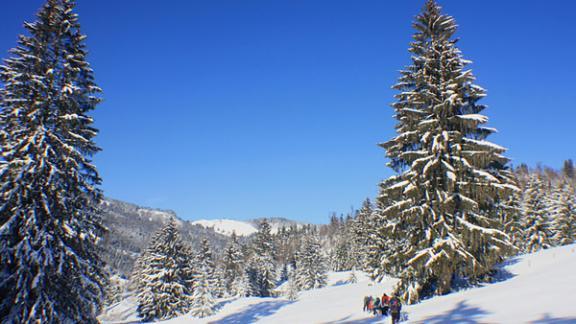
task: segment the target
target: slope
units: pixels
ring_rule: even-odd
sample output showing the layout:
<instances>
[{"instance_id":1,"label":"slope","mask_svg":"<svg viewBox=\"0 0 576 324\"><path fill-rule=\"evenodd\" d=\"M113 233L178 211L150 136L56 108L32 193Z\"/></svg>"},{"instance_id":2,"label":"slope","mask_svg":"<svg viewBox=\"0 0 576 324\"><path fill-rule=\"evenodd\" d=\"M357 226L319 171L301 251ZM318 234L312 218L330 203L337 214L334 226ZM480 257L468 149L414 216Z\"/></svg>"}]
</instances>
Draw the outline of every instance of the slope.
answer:
<instances>
[{"instance_id":1,"label":"slope","mask_svg":"<svg viewBox=\"0 0 576 324\"><path fill-rule=\"evenodd\" d=\"M502 265L500 271L501 281L426 300L419 304L403 307L410 323L448 323L452 322L471 323L576 323L576 309L573 304L576 299L576 245L569 245L513 258ZM354 284L345 284L350 272L330 273L330 282L328 287L310 291L301 292L297 301L291 302L284 298L244 298L233 300L220 300L220 309L216 315L203 319L194 319L186 315L165 322L174 324L179 323L388 323L389 319L376 318L362 311L362 300L365 295L379 296L384 292L390 292L396 280L391 278L381 283L372 283L363 275L359 275L359 282ZM133 301L124 300L116 311L125 315L124 320L135 320ZM120 320L120 318L107 316L102 320ZM109 309L107 315L113 313L115 309Z\"/></svg>"}]
</instances>

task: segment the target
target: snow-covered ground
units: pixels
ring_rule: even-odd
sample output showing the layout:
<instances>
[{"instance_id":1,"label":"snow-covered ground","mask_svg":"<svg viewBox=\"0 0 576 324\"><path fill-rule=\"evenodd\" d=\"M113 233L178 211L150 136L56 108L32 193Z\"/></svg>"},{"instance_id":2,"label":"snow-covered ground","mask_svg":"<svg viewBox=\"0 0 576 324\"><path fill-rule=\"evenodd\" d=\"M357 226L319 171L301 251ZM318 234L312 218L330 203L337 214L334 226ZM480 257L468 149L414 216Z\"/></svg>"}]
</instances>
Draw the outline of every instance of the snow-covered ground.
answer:
<instances>
[{"instance_id":1,"label":"snow-covered ground","mask_svg":"<svg viewBox=\"0 0 576 324\"><path fill-rule=\"evenodd\" d=\"M511 259L502 266L502 281L427 300L419 304L404 307L409 323L550 323L562 324L576 323L576 245L569 245ZM331 273L328 287L310 291L301 292L297 301L292 302L284 298L246 298L219 301L221 307L216 315L202 319L194 319L187 315L164 322L169 324L189 323L388 323L389 319L377 318L362 312L362 300L365 295L379 296L384 292L390 292L396 280L391 278L381 283L372 283L363 274L358 274L358 282L354 284L346 284L350 272ZM136 320L134 300L130 298L110 308L101 319L104 323L117 322L128 322Z\"/></svg>"},{"instance_id":2,"label":"snow-covered ground","mask_svg":"<svg viewBox=\"0 0 576 324\"><path fill-rule=\"evenodd\" d=\"M231 236L234 231L239 236L248 236L258 232L258 225L257 227L258 220L247 221L243 221L228 219L212 219L210 220L202 219L200 220L192 221L191 224L196 225L200 225L206 228L212 228L216 232L223 235ZM282 226L289 226L292 222L300 226L303 224L287 220L276 218L272 218L267 220L271 227L271 233L275 235Z\"/></svg>"},{"instance_id":3,"label":"snow-covered ground","mask_svg":"<svg viewBox=\"0 0 576 324\"><path fill-rule=\"evenodd\" d=\"M250 223L242 221L226 219L216 219L214 220L199 220L191 222L194 225L200 225L206 228L213 228L215 232L225 235L230 236L234 232L240 236L248 236L252 234L257 232L257 227Z\"/></svg>"}]
</instances>

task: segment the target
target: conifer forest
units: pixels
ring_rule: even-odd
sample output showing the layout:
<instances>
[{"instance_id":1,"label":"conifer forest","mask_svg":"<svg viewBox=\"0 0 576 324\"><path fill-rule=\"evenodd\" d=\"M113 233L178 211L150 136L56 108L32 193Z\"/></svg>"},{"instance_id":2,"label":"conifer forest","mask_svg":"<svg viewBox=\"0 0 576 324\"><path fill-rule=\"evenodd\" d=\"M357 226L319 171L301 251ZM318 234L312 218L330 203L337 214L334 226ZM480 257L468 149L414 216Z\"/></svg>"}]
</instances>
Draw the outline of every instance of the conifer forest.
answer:
<instances>
[{"instance_id":1,"label":"conifer forest","mask_svg":"<svg viewBox=\"0 0 576 324\"><path fill-rule=\"evenodd\" d=\"M393 62L396 83L377 87L392 86L393 97L382 96L381 108L394 121L393 129L382 126L380 143L364 143L367 147L376 146L382 157L380 180L373 183L376 195L355 202L355 208L311 221L255 215L253 219L185 219L168 210L150 208L110 198L103 185L107 180L98 166L98 156L108 149L98 139L109 131L98 113L108 93L99 87L98 70L91 65L91 54L107 48L92 45L81 25L85 12L78 10L81 0L44 0L31 21L26 21L0 63L0 323L127 323L167 321L171 323L502 323L576 323L576 171L573 160L576 147L570 128L564 130L568 139L560 165L535 164L512 158L504 143L507 125L500 122L499 130L492 126L491 114L501 109L481 85L487 64L475 65L466 57L475 56L473 32L462 38L456 18L448 14L471 5L439 0L418 0L419 12L401 28L412 26L411 38L405 37L404 61ZM374 306L368 296L381 297L383 292L398 299L403 308ZM153 141L145 157L134 157L134 165L156 153ZM229 179L242 197L242 183ZM154 136L154 125L139 125L143 129ZM288 196L284 198L291 206L301 203ZM159 114L169 113L169 107L157 107ZM178 62L192 67L203 62ZM153 65L171 60L169 54ZM224 194L219 203L230 204ZM179 43L166 51L178 51ZM180 159L180 151L168 159ZM139 76L123 75L125 81ZM235 152L227 157L233 165ZM309 186L302 176L300 186ZM170 83L170 79L150 82Z\"/></svg>"}]
</instances>

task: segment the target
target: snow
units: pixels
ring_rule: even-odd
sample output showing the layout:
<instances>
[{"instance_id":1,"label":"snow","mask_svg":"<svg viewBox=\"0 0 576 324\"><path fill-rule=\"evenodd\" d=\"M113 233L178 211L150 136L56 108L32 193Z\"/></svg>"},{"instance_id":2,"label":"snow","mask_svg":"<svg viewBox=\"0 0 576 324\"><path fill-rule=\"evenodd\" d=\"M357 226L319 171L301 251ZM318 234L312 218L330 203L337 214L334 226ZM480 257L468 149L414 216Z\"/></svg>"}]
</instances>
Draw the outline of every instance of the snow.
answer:
<instances>
[{"instance_id":1,"label":"snow","mask_svg":"<svg viewBox=\"0 0 576 324\"><path fill-rule=\"evenodd\" d=\"M217 233L229 236L234 232L240 236L248 236L257 232L257 227L250 223L236 220L224 219L216 219L214 220L198 220L191 223L194 225L200 225L206 228L213 228Z\"/></svg>"},{"instance_id":2,"label":"snow","mask_svg":"<svg viewBox=\"0 0 576 324\"><path fill-rule=\"evenodd\" d=\"M257 221L243 221L228 219L215 219L207 220L204 219L200 220L194 221L190 224L195 225L200 225L206 228L213 228L215 232L224 235L231 236L234 231L238 236L250 236L258 231ZM273 234L277 233L280 228L284 225L288 226L289 224L281 221L277 221L274 219L267 219L271 227L271 233ZM299 227L303 225L298 223L297 226Z\"/></svg>"},{"instance_id":3,"label":"snow","mask_svg":"<svg viewBox=\"0 0 576 324\"><path fill-rule=\"evenodd\" d=\"M573 305L576 295L576 244L554 248L510 259L501 266L500 281L482 286L428 299L419 304L402 307L408 317L407 323L450 323L454 322L469 323L518 323L533 322L576 323L576 309ZM362 300L365 295L381 296L384 291L389 294L397 280L389 277L380 283L372 283L364 273L357 271L358 282L353 284L346 283L350 275L349 271L329 274L328 286L324 288L300 292L297 301L290 301L285 297L225 299L219 300L220 308L215 315L201 319L196 319L186 315L164 322L168 324L193 323L388 323L389 319L376 318L369 314L362 312ZM105 314L100 317L103 323L118 323L136 321L134 298L129 298L109 308Z\"/></svg>"}]
</instances>

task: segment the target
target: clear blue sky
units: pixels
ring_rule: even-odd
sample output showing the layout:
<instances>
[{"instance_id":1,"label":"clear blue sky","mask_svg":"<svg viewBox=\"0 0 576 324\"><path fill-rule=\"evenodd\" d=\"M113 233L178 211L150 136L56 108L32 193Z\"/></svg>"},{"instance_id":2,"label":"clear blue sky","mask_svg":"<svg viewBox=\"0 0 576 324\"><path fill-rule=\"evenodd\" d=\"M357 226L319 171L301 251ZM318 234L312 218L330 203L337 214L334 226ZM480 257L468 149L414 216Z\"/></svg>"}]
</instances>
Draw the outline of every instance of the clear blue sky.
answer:
<instances>
[{"instance_id":1,"label":"clear blue sky","mask_svg":"<svg viewBox=\"0 0 576 324\"><path fill-rule=\"evenodd\" d=\"M384 151L375 145L394 136L391 104L399 69L409 63L408 44L412 36L411 22L425 1L419 0L384 1L380 0L347 1L288 0L266 1L124 0L84 0L77 7L84 33L88 35L89 58L106 99L94 113L100 134L96 141L104 150L95 157L107 196L151 207L174 209L183 219L214 218L246 218L278 216L319 223L326 222L331 211L344 212L377 194L379 182L392 173L385 165ZM576 28L573 22L576 0L523 1L495 0L474 1L440 0L446 12L456 17L459 26L460 46L466 58L474 61L473 68L479 84L488 90L486 114L490 117L490 124L501 132L490 139L510 149L507 155L516 163L541 163L559 168L563 160L576 157L576 67L574 63ZM32 19L43 0L3 0L0 15L0 54L6 58L8 48L14 47L23 22Z\"/></svg>"}]
</instances>

